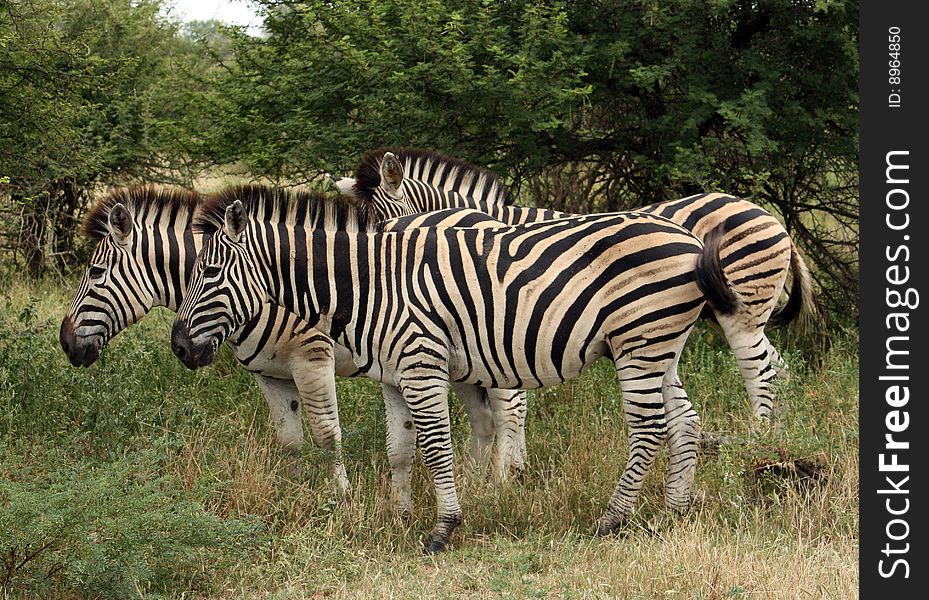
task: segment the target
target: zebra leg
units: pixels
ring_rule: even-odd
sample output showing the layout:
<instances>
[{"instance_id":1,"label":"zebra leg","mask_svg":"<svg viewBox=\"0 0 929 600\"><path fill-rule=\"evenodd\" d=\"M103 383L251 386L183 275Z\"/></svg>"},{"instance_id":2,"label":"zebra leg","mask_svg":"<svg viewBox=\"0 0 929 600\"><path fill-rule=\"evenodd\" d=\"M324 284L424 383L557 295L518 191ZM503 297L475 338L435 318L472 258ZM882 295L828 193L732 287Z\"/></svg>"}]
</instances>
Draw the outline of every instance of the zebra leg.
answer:
<instances>
[{"instance_id":1,"label":"zebra leg","mask_svg":"<svg viewBox=\"0 0 929 600\"><path fill-rule=\"evenodd\" d=\"M764 420L770 415L775 399L774 380L778 373L772 365L772 357L769 350L772 346L764 333L763 327L759 327L744 322L746 315L738 312L732 315L717 315L720 326L736 358L749 398L753 412L756 418Z\"/></svg>"},{"instance_id":2,"label":"zebra leg","mask_svg":"<svg viewBox=\"0 0 929 600\"><path fill-rule=\"evenodd\" d=\"M517 464L522 465L518 468L520 473L525 470L528 460L528 455L526 443L526 421L528 410L528 395L525 390L521 390L518 397L519 405L514 408L514 412L518 417L517 440Z\"/></svg>"},{"instance_id":3,"label":"zebra leg","mask_svg":"<svg viewBox=\"0 0 929 600\"><path fill-rule=\"evenodd\" d=\"M285 454L287 463L286 468L288 476L295 479L302 477L303 469L301 455L303 440L303 433L301 417L301 399L296 385L291 381L269 378L255 373L254 376L265 399L269 408L270 416L276 432L276 442Z\"/></svg>"},{"instance_id":4,"label":"zebra leg","mask_svg":"<svg viewBox=\"0 0 929 600\"><path fill-rule=\"evenodd\" d=\"M484 467L490 462L495 436L493 416L486 389L473 385L455 383L454 387L456 394L468 415L472 430L470 457L473 464Z\"/></svg>"},{"instance_id":5,"label":"zebra leg","mask_svg":"<svg viewBox=\"0 0 929 600\"><path fill-rule=\"evenodd\" d=\"M662 390L662 382L672 360L653 361L649 356L640 361L614 348L615 361L623 395L623 408L627 424L630 449L625 470L608 504L605 512L595 524L593 534L597 536L607 535L628 521L632 513L645 476L653 463L657 452L667 434L667 428Z\"/></svg>"},{"instance_id":6,"label":"zebra leg","mask_svg":"<svg viewBox=\"0 0 929 600\"><path fill-rule=\"evenodd\" d=\"M412 509L411 492L411 470L416 448L416 434L412 416L403 396L397 388L382 383L382 388L387 426L387 437L386 441L388 460L391 471L391 502L400 515L409 515Z\"/></svg>"},{"instance_id":7,"label":"zebra leg","mask_svg":"<svg viewBox=\"0 0 929 600\"><path fill-rule=\"evenodd\" d=\"M525 418L525 392L521 390L487 389L496 433L496 443L494 461L494 477L497 482L505 482L512 474L517 476L524 470L525 464L524 454L525 446L524 424Z\"/></svg>"},{"instance_id":8,"label":"zebra leg","mask_svg":"<svg viewBox=\"0 0 929 600\"><path fill-rule=\"evenodd\" d=\"M669 510L679 513L686 512L690 506L696 469L700 431L699 417L691 404L679 378L677 367L678 359L674 363L665 375L662 385L662 392L665 408L665 416L668 432L668 470L666 482L666 505Z\"/></svg>"},{"instance_id":9,"label":"zebra leg","mask_svg":"<svg viewBox=\"0 0 929 600\"><path fill-rule=\"evenodd\" d=\"M773 386L779 386L788 382L791 374L789 366L770 341L765 334L765 342L770 358L770 364L775 373L773 380ZM786 406L782 398L780 399L776 396L777 387L774 388L775 395L771 413L775 415L779 414L785 410Z\"/></svg>"},{"instance_id":10,"label":"zebra leg","mask_svg":"<svg viewBox=\"0 0 929 600\"><path fill-rule=\"evenodd\" d=\"M343 497L347 496L351 488L343 462L341 432L336 395L336 387L332 349L330 344L327 351L316 351L311 357L301 361L293 368L293 374L304 409L309 418L310 431L316 445L330 453L332 477L339 492Z\"/></svg>"},{"instance_id":11,"label":"zebra leg","mask_svg":"<svg viewBox=\"0 0 929 600\"><path fill-rule=\"evenodd\" d=\"M789 381L790 375L789 366L770 341L765 334L766 346L771 359L771 364L776 373L778 379L783 382Z\"/></svg>"},{"instance_id":12,"label":"zebra leg","mask_svg":"<svg viewBox=\"0 0 929 600\"><path fill-rule=\"evenodd\" d=\"M424 462L432 475L437 505L437 523L424 541L424 551L431 553L443 551L447 546L454 530L463 520L455 484L454 471L454 459L451 441L451 428L448 405L449 383L445 371L439 372L439 367L433 368L422 364L423 353L415 357L419 365L404 372L399 386L413 419Z\"/></svg>"}]
</instances>

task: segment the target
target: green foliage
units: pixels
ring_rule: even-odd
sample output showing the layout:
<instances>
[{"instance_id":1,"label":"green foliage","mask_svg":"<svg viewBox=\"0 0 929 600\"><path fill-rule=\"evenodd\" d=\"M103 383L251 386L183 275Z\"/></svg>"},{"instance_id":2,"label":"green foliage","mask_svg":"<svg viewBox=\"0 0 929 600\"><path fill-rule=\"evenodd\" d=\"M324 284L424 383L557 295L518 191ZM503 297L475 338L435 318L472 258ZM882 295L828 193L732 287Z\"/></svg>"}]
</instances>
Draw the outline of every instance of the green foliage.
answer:
<instances>
[{"instance_id":1,"label":"green foliage","mask_svg":"<svg viewBox=\"0 0 929 600\"><path fill-rule=\"evenodd\" d=\"M258 550L264 539L264 525L256 519L219 518L203 504L219 483L210 477L183 482L169 467L188 442L189 427L202 427L217 410L227 412L242 405L227 393L250 383L250 377L238 370L231 372L234 361L224 352L217 371L231 374L227 377L189 375L171 356L164 331L167 320L156 314L113 343L115 352L107 352L95 368L84 372L69 367L56 341L57 319L63 310L58 294L31 292L27 301L8 297L0 301L0 588L33 596L64 593L90 597L119 597L181 589L209 591L212 584L205 573ZM164 365L157 376L138 366L154 363ZM215 399L212 403L196 402L200 394ZM180 387L184 400L172 400Z\"/></svg>"},{"instance_id":2,"label":"green foliage","mask_svg":"<svg viewBox=\"0 0 929 600\"><path fill-rule=\"evenodd\" d=\"M422 0L414 2L309 2L283 8L266 2L268 38L259 39L240 35L236 40L236 62L229 77L221 80L222 118L210 139L221 163L242 157L255 174L308 181L322 169L343 171L353 166L363 152L378 145L399 144L437 148L484 163L508 157L507 167L542 167L551 140L562 136L591 89L583 81L586 55L571 37L564 5L533 1L507 2L449 2Z\"/></svg>"},{"instance_id":3,"label":"green foliage","mask_svg":"<svg viewBox=\"0 0 929 600\"><path fill-rule=\"evenodd\" d=\"M347 173L362 153L378 145L397 144L433 148L497 169L529 204L577 212L623 210L704 191L723 191L750 198L778 213L817 267L828 315L855 316L857 299L857 0L778 2L635 1L618 4L593 0L496 2L419 0L329 2L321 0L292 4L263 0L267 37L234 36L234 52L216 82L213 125L204 133L202 150L220 164L242 159L254 175L298 183L312 182L324 171Z\"/></svg>"},{"instance_id":4,"label":"green foliage","mask_svg":"<svg viewBox=\"0 0 929 600\"><path fill-rule=\"evenodd\" d=\"M161 16L162 0L55 0L43 2L6 2L0 17L0 39L4 44L0 57L0 174L8 179L0 209L4 219L0 246L19 254L33 276L48 267L66 268L74 249L76 225L95 185L143 179L147 181L185 181L191 176L187 143L178 124L189 121L197 111L193 99L196 80L191 77L200 58L193 43L179 36L176 26Z\"/></svg>"},{"instance_id":5,"label":"green foliage","mask_svg":"<svg viewBox=\"0 0 929 600\"><path fill-rule=\"evenodd\" d=\"M144 180L189 183L204 167L236 165L250 176L285 183L317 183L323 172L348 173L367 149L393 144L433 148L498 170L521 202L575 212L623 210L703 191L724 191L752 199L778 214L815 267L827 318L847 323L857 315L857 74L857 0L776 2L635 0L616 5L595 0L470 0L255 2L265 15L265 34L259 37L209 22L179 27L159 13L164 0L57 0L42 3L12 2L0 19L0 177L7 177L1 245L17 253L33 276L51 264L63 272L74 261L74 231L94 184Z\"/></svg>"},{"instance_id":6,"label":"green foliage","mask_svg":"<svg viewBox=\"0 0 929 600\"><path fill-rule=\"evenodd\" d=\"M156 457L146 452L99 463L84 461L69 463L67 456L53 450L40 458L52 467L46 470L30 464L39 457L31 456L29 461L16 456L16 446L0 451L0 589L27 589L37 594L70 592L93 597L127 597L140 592L185 588L204 588L203 566L220 567L222 562L214 557L230 557L251 544L256 528L244 521L224 521L204 510L203 506L179 490L178 482L158 474Z\"/></svg>"}]
</instances>

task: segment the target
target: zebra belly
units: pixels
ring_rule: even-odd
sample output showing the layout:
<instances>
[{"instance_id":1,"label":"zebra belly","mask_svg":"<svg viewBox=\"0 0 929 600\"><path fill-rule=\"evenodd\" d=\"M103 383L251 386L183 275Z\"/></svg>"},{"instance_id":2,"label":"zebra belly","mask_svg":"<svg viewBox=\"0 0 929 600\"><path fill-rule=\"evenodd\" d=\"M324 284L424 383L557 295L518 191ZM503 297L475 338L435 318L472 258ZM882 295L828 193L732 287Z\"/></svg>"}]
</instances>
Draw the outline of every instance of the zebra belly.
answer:
<instances>
[{"instance_id":1,"label":"zebra belly","mask_svg":"<svg viewBox=\"0 0 929 600\"><path fill-rule=\"evenodd\" d=\"M351 352L345 347L337 343L333 347L335 366L335 375L342 377L354 377L360 375L361 372L355 363Z\"/></svg>"},{"instance_id":2,"label":"zebra belly","mask_svg":"<svg viewBox=\"0 0 929 600\"><path fill-rule=\"evenodd\" d=\"M550 359L548 354L541 356L531 368L527 361L518 359L511 363L507 362L501 367L496 361L474 360L473 355L470 361L465 353L460 351L451 353L450 370L452 379L458 382L502 389L532 389L556 385L575 378L600 358L608 353L609 347L603 340L595 343L585 345L573 344L565 352L565 358L558 367ZM517 348L517 356L524 356L524 350Z\"/></svg>"}]
</instances>

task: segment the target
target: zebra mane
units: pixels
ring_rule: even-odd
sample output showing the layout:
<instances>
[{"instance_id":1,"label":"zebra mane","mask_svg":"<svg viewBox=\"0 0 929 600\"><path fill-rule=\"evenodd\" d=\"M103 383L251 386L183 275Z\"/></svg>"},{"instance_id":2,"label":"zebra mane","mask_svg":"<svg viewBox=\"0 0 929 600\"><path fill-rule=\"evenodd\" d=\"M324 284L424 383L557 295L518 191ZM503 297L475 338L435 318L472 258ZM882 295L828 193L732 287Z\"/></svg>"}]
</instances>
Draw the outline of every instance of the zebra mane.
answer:
<instances>
[{"instance_id":1,"label":"zebra mane","mask_svg":"<svg viewBox=\"0 0 929 600\"><path fill-rule=\"evenodd\" d=\"M185 189L169 187L158 187L151 185L140 185L115 189L93 205L86 214L83 220L81 230L84 236L93 241L99 241L109 233L108 217L113 206L119 203L123 204L136 222L152 222L162 219L168 214L170 221L175 223L179 220L186 227L190 222L203 197L198 193Z\"/></svg>"},{"instance_id":2,"label":"zebra mane","mask_svg":"<svg viewBox=\"0 0 929 600\"><path fill-rule=\"evenodd\" d=\"M502 206L510 203L507 190L497 175L490 171L459 159L447 156L433 150L403 147L382 147L368 152L360 161L356 170L354 192L362 203L372 202L374 192L380 184L380 165L386 152L391 152L397 156L403 166L405 178L413 179L440 190L455 190L465 196L471 197L476 203L483 202L488 206Z\"/></svg>"},{"instance_id":3,"label":"zebra mane","mask_svg":"<svg viewBox=\"0 0 929 600\"><path fill-rule=\"evenodd\" d=\"M223 226L226 208L237 200L241 201L250 218L257 221L305 226L310 229L339 230L353 232L368 230L367 222L351 198L336 194L327 194L312 190L287 189L255 184L248 184L229 187L208 197L193 223L193 231L210 235Z\"/></svg>"}]
</instances>

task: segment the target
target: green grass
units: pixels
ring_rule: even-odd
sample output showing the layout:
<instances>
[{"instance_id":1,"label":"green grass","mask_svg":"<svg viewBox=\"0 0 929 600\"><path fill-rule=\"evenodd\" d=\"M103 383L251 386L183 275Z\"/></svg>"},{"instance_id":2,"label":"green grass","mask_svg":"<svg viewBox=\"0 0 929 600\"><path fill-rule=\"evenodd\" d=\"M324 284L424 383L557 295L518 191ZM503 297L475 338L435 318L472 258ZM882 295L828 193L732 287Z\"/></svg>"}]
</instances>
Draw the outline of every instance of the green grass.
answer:
<instances>
[{"instance_id":1,"label":"green grass","mask_svg":"<svg viewBox=\"0 0 929 600\"><path fill-rule=\"evenodd\" d=\"M190 373L173 358L167 343L172 314L159 310L117 338L89 371L70 367L57 344L57 330L70 292L58 284L24 285L0 284L0 583L6 597L195 597L254 598L397 597L740 598L853 597L857 594L858 392L857 333L835 332L829 347L814 351L796 345L790 333L775 341L793 367L790 381L780 390L785 409L764 429L753 423L734 359L717 332L702 327L694 333L681 364L681 377L701 416L704 430L728 436L717 452L699 458L694 511L679 519L662 515L663 459L648 477L637 516L623 534L601 540L587 534L608 499L625 463L626 443L618 386L610 364L603 360L572 384L531 393L527 429L530 466L520 483L497 488L482 474L459 467L459 487L465 518L448 553L433 557L421 555L418 540L431 526L435 507L427 474L419 462L414 470L414 514L408 522L395 517L389 506L383 416L378 385L366 380L341 380L338 387L346 463L354 488L349 502L341 503L328 480L325 454L307 444L305 478L296 482L285 477L284 458L275 450L266 407L256 385L225 350L213 367ZM457 457L464 457L469 433L462 410L453 405ZM813 482L790 476L790 467L814 464L823 477Z\"/></svg>"}]
</instances>

